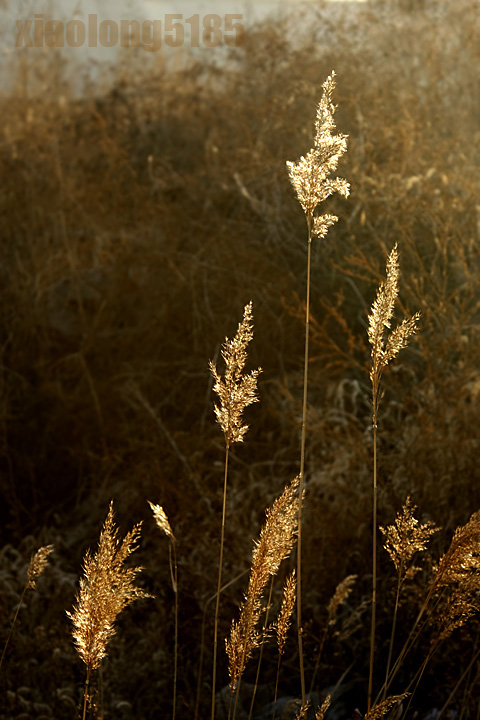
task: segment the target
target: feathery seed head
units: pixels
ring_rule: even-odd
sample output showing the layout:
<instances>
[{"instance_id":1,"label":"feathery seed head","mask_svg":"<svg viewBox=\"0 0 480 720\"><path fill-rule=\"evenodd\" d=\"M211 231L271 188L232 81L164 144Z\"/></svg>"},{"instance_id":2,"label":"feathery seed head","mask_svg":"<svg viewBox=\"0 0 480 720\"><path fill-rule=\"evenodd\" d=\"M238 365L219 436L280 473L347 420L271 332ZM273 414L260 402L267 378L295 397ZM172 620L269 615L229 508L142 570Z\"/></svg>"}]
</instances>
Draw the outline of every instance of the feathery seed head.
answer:
<instances>
[{"instance_id":1,"label":"feathery seed head","mask_svg":"<svg viewBox=\"0 0 480 720\"><path fill-rule=\"evenodd\" d=\"M36 586L36 581L42 574L48 563L48 557L55 547L52 545L48 545L43 547L42 547L31 557L27 574L27 588L32 588L33 590Z\"/></svg>"},{"instance_id":2,"label":"feathery seed head","mask_svg":"<svg viewBox=\"0 0 480 720\"><path fill-rule=\"evenodd\" d=\"M78 653L90 671L98 668L106 654L107 644L116 631L115 622L118 615L125 607L138 598L152 597L134 585L135 576L142 568L126 568L123 563L131 553L135 551L140 534L141 523L137 524L125 537L120 544L118 537L118 531L114 524L113 502L111 505L101 533L97 553L92 557L88 550L84 560L84 577L80 579L80 587L77 596L77 603L72 613L66 612L73 625L72 633Z\"/></svg>"},{"instance_id":3,"label":"feathery seed head","mask_svg":"<svg viewBox=\"0 0 480 720\"><path fill-rule=\"evenodd\" d=\"M253 336L252 309L252 301L245 306L243 320L239 323L236 335L232 340L226 339L222 349L222 356L227 366L223 380L219 375L215 366L212 362L208 364L215 381L214 388L220 399L220 406L215 405L215 412L217 419L224 433L227 448L234 442L242 442L244 436L248 429L248 425L242 425L242 414L246 407L258 401L257 393L257 379L262 370L259 368L246 375L242 374L247 358L247 347Z\"/></svg>"},{"instance_id":4,"label":"feathery seed head","mask_svg":"<svg viewBox=\"0 0 480 720\"><path fill-rule=\"evenodd\" d=\"M415 553L424 550L431 536L440 529L431 520L421 525L414 515L416 507L411 501L410 497L407 497L402 509L397 515L393 524L385 528L379 527L385 538L385 548L394 564L401 581L407 578L412 578L420 568L412 566L412 559Z\"/></svg>"},{"instance_id":5,"label":"feathery seed head","mask_svg":"<svg viewBox=\"0 0 480 720\"><path fill-rule=\"evenodd\" d=\"M328 617L328 624L333 625L336 619L337 611L340 605L344 603L350 594L358 575L349 575L342 581L338 585L327 607Z\"/></svg>"},{"instance_id":6,"label":"feathery seed head","mask_svg":"<svg viewBox=\"0 0 480 720\"><path fill-rule=\"evenodd\" d=\"M290 626L292 613L296 598L296 583L295 570L293 570L291 574L288 576L284 587L282 603L278 617L275 626L279 655L282 655L284 651L288 630Z\"/></svg>"},{"instance_id":7,"label":"feathery seed head","mask_svg":"<svg viewBox=\"0 0 480 720\"><path fill-rule=\"evenodd\" d=\"M240 619L232 622L230 636L226 641L226 649L229 660L230 687L233 692L249 658L261 642L261 636L256 627L263 611L262 596L270 577L276 574L282 561L290 554L295 542L298 523L298 512L300 499L298 495L299 479L298 476L288 484L280 497L275 500L271 508L266 511L266 520L261 530L259 538L254 547L248 590L240 609Z\"/></svg>"},{"instance_id":8,"label":"feathery seed head","mask_svg":"<svg viewBox=\"0 0 480 720\"><path fill-rule=\"evenodd\" d=\"M338 218L332 215L325 215L314 219L314 212L318 204L326 199L335 192L347 197L349 193L349 185L344 179L338 178L331 179L327 177L336 170L339 160L347 150L346 136L342 134L332 135L335 128L334 117L335 107L332 102L332 97L335 86L335 72L323 82L323 93L317 108L314 146L306 155L301 157L298 163L287 161L287 166L290 180L314 234L321 238L325 236L329 228Z\"/></svg>"},{"instance_id":9,"label":"feathery seed head","mask_svg":"<svg viewBox=\"0 0 480 720\"><path fill-rule=\"evenodd\" d=\"M419 313L405 319L385 338L385 329L389 329L394 310L395 302L398 296L399 265L397 244L395 244L387 260L386 269L386 280L381 283L379 288L368 319L368 336L371 347L372 365L370 373L373 389L373 422L376 427L380 382L383 371L388 364L408 343L409 338L418 329Z\"/></svg>"},{"instance_id":10,"label":"feathery seed head","mask_svg":"<svg viewBox=\"0 0 480 720\"><path fill-rule=\"evenodd\" d=\"M172 530L165 512L161 506L148 501L154 517L156 523L160 530L164 532L171 541L175 542L175 537Z\"/></svg>"}]
</instances>

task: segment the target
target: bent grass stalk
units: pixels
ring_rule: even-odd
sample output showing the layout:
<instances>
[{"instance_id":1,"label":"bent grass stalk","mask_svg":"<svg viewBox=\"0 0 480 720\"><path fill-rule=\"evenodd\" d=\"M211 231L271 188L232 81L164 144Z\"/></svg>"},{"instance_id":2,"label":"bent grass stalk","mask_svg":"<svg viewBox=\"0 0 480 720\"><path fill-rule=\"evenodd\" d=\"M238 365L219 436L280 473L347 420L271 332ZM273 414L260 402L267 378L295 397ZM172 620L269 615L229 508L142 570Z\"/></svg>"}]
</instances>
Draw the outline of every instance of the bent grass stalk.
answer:
<instances>
[{"instance_id":1,"label":"bent grass stalk","mask_svg":"<svg viewBox=\"0 0 480 720\"><path fill-rule=\"evenodd\" d=\"M174 609L174 670L173 693L173 701L172 718L175 720L176 714L177 679L178 657L178 576L176 546L176 539L173 532L165 512L161 506L148 501L158 528L169 538L169 564L172 586L175 598Z\"/></svg>"},{"instance_id":2,"label":"bent grass stalk","mask_svg":"<svg viewBox=\"0 0 480 720\"><path fill-rule=\"evenodd\" d=\"M229 455L230 446L236 442L242 442L244 436L248 429L248 425L242 425L242 412L251 404L259 400L256 394L258 376L261 372L261 368L252 371L248 374L243 374L244 369L247 358L247 347L253 336L252 301L245 306L243 320L239 323L236 335L232 340L226 339L222 349L222 356L226 365L224 379L220 377L214 364L210 362L209 367L215 381L213 390L218 394L220 401L220 406L215 405L215 415L224 433L225 441L225 455L223 496L219 564L214 625L214 643L212 685L211 720L215 718L216 672L218 645L218 627L220 595L221 591L226 514L226 505Z\"/></svg>"},{"instance_id":3,"label":"bent grass stalk","mask_svg":"<svg viewBox=\"0 0 480 720\"><path fill-rule=\"evenodd\" d=\"M53 544L41 547L31 558L27 572L27 581L22 591L10 629L4 646L0 660L0 669L1 669L9 643L11 639L13 632L24 597L28 589L36 589L36 581L43 573L48 563L48 557L54 548Z\"/></svg>"},{"instance_id":4,"label":"bent grass stalk","mask_svg":"<svg viewBox=\"0 0 480 720\"><path fill-rule=\"evenodd\" d=\"M380 398L380 385L383 372L387 365L407 344L410 337L417 329L417 323L420 317L418 313L411 317L406 319L385 337L385 330L389 329L398 293L399 267L397 244L395 245L387 259L386 272L386 280L382 282L379 288L369 316L368 338L372 348L371 354L372 360L370 375L372 386L372 402L373 410L372 414L373 436L373 493L372 546L372 598L368 695L367 714L371 710L373 682L376 613L377 565L377 431L378 413Z\"/></svg>"},{"instance_id":5,"label":"bent grass stalk","mask_svg":"<svg viewBox=\"0 0 480 720\"><path fill-rule=\"evenodd\" d=\"M332 179L328 176L336 170L340 158L346 151L346 136L341 134L332 135L335 128L334 117L335 108L332 102L332 97L335 86L335 74L333 71L323 84L323 93L316 112L314 147L297 163L287 161L290 180L305 214L308 232L307 247L307 272L304 365L301 440L300 467L300 495L303 496L305 458L308 380L310 295L311 255L311 244L313 236L324 239L330 226L337 221L338 217L330 214L314 215L317 205L335 192L347 197L349 193L349 184L343 179L338 178ZM298 523L297 572L297 618L302 706L306 706L305 678L303 655L302 630L302 511L300 503Z\"/></svg>"}]
</instances>

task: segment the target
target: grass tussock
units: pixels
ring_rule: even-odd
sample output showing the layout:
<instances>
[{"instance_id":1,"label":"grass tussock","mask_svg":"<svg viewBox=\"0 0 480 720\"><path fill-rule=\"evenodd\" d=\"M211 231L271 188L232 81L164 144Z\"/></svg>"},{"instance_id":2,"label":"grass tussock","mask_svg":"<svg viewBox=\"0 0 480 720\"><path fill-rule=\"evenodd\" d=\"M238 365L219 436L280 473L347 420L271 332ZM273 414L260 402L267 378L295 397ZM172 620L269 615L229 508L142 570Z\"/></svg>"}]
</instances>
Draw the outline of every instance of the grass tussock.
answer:
<instances>
[{"instance_id":1,"label":"grass tussock","mask_svg":"<svg viewBox=\"0 0 480 720\"><path fill-rule=\"evenodd\" d=\"M105 567L116 568L126 586L109 577L122 602L101 596L100 607L129 609L103 618L103 655L91 715L126 719L216 717L241 717L317 716L350 718L356 708L370 720L392 712L409 718L478 717L479 404L479 93L480 33L478 5L461 0L410 10L366 2L359 23L309 2L310 20L301 44L294 44L289 22L258 25L220 69L207 56L172 75L161 62L146 74L134 63L119 65L111 87L75 97L48 60L20 67L18 88L0 98L1 245L0 564L1 718L77 717L89 693L64 611L74 603L82 559L95 540L112 496L120 523L144 521L141 540L126 533L145 568L134 583L126 545L115 545L113 524ZM303 445L301 539L301 621L292 606L294 560L283 557L299 537L292 514L287 546L279 547L268 516L252 558L252 541L289 479L298 475ZM347 144L338 166L351 191L331 194L326 171L334 169L316 141L302 161L284 166L311 146L311 128L331 135L333 155ZM243 346L222 345L251 298L251 318L244 318ZM30 594L29 557L55 544ZM376 560L372 566L373 448L376 452ZM374 654L369 633L373 566L376 570ZM323 82L335 68L336 87L319 108ZM92 587L102 574L88 555ZM129 604L139 594L154 594L157 601ZM49 82L44 94L34 92L41 73ZM304 665L306 697L302 699L300 657ZM309 360L303 350L308 319ZM78 597L91 586L84 576Z\"/></svg>"}]
</instances>

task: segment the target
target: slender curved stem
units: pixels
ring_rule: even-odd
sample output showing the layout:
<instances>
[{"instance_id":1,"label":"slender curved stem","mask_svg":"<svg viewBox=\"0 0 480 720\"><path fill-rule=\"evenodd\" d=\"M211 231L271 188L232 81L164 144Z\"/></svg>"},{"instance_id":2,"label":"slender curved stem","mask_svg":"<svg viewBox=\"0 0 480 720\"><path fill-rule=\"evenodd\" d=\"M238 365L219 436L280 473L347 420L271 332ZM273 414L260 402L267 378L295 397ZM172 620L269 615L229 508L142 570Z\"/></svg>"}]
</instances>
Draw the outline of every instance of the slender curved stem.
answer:
<instances>
[{"instance_id":1,"label":"slender curved stem","mask_svg":"<svg viewBox=\"0 0 480 720\"><path fill-rule=\"evenodd\" d=\"M306 698L302 630L302 572L302 501L304 485L304 478L306 431L307 401L308 385L309 341L310 290L311 260L312 217L307 217L308 229L307 283L306 298L305 341L304 368L304 380L302 414L301 445L299 495L300 499L298 513L297 569L297 621L299 656L302 705L305 705Z\"/></svg>"},{"instance_id":2,"label":"slender curved stem","mask_svg":"<svg viewBox=\"0 0 480 720\"><path fill-rule=\"evenodd\" d=\"M218 627L219 607L222 578L223 557L226 515L226 507L227 485L228 471L229 447L227 444L226 449L225 462L224 483L223 498L222 517L221 534L220 549L219 566L217 590L214 627L214 648L213 665L212 688L212 697L211 720L214 720L215 714L216 677L217 654L218 646Z\"/></svg>"}]
</instances>

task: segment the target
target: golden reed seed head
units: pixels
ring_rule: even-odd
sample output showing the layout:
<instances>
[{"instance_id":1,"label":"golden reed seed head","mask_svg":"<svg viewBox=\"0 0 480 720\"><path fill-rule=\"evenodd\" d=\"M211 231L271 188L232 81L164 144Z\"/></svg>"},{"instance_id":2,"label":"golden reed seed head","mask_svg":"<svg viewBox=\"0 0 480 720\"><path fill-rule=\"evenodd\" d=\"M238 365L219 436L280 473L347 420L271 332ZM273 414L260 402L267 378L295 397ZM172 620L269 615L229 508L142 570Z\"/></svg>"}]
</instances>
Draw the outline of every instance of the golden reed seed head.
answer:
<instances>
[{"instance_id":1,"label":"golden reed seed head","mask_svg":"<svg viewBox=\"0 0 480 720\"><path fill-rule=\"evenodd\" d=\"M336 622L336 617L339 606L344 603L350 594L358 575L349 575L342 581L338 585L327 607L328 617L328 625L332 625Z\"/></svg>"},{"instance_id":2,"label":"golden reed seed head","mask_svg":"<svg viewBox=\"0 0 480 720\"><path fill-rule=\"evenodd\" d=\"M397 245L396 243L387 260L386 269L386 280L382 282L378 290L368 318L368 338L372 348L371 352L372 362L370 373L373 392L373 424L376 428L379 399L380 382L383 371L388 364L408 343L409 338L417 331L420 314L416 313L412 317L405 319L389 334L385 338L385 330L390 328L390 323L393 316L394 308L398 293L399 266Z\"/></svg>"},{"instance_id":3,"label":"golden reed seed head","mask_svg":"<svg viewBox=\"0 0 480 720\"><path fill-rule=\"evenodd\" d=\"M148 501L154 517L156 523L159 529L165 533L174 543L175 541L175 537L172 530L167 517L166 513L160 505L156 505L149 501Z\"/></svg>"},{"instance_id":4,"label":"golden reed seed head","mask_svg":"<svg viewBox=\"0 0 480 720\"><path fill-rule=\"evenodd\" d=\"M389 711L407 697L409 693L402 693L404 694L390 696L383 701L379 703L374 705L369 712L365 715L364 720L379 720L385 716L388 711Z\"/></svg>"},{"instance_id":5,"label":"golden reed seed head","mask_svg":"<svg viewBox=\"0 0 480 720\"><path fill-rule=\"evenodd\" d=\"M388 553L401 579L411 578L421 569L412 565L413 556L418 552L425 550L428 542L433 534L440 529L431 520L421 525L414 515L416 507L411 501L410 497L407 497L402 509L397 515L393 524L384 528L380 526L380 530L385 537L384 548Z\"/></svg>"},{"instance_id":6,"label":"golden reed seed head","mask_svg":"<svg viewBox=\"0 0 480 720\"><path fill-rule=\"evenodd\" d=\"M33 590L36 586L36 581L43 573L48 563L48 557L55 547L52 545L48 545L42 547L31 557L27 574L27 588L32 588Z\"/></svg>"},{"instance_id":7,"label":"golden reed seed head","mask_svg":"<svg viewBox=\"0 0 480 720\"><path fill-rule=\"evenodd\" d=\"M220 406L215 405L216 418L224 433L227 448L235 442L242 442L244 436L248 429L248 425L242 425L242 414L246 408L254 402L258 402L257 391L257 379L262 370L259 368L246 375L242 374L247 358L247 347L253 336L252 301L245 306L243 320L239 323L236 335L232 340L226 339L222 349L222 356L226 364L225 377L221 379L214 364L210 362L209 367L215 381L214 390L220 398Z\"/></svg>"},{"instance_id":8,"label":"golden reed seed head","mask_svg":"<svg viewBox=\"0 0 480 720\"><path fill-rule=\"evenodd\" d=\"M142 567L128 568L123 565L130 554L136 550L140 532L141 523L137 524L125 537L120 544L118 537L118 531L114 524L113 502L111 505L100 536L97 552L93 558L88 550L84 560L84 577L80 579L80 587L77 597L77 603L72 613L66 612L73 625L72 634L80 657L90 671L98 668L106 654L107 644L116 631L115 623L118 615L125 607L138 598L152 597L134 585L135 577Z\"/></svg>"},{"instance_id":9,"label":"golden reed seed head","mask_svg":"<svg viewBox=\"0 0 480 720\"><path fill-rule=\"evenodd\" d=\"M432 589L446 600L438 606L434 619L440 630L440 639L445 639L457 628L461 626L474 614L478 611L478 599L480 595L480 511L476 511L471 517L467 524L456 529L449 548L437 565Z\"/></svg>"},{"instance_id":10,"label":"golden reed seed head","mask_svg":"<svg viewBox=\"0 0 480 720\"><path fill-rule=\"evenodd\" d=\"M333 71L323 84L323 93L316 112L314 147L310 149L306 156L302 156L298 163L287 161L287 166L291 182L306 216L309 226L317 237L322 238L326 235L330 226L338 220L337 216L327 214L314 217L314 212L318 204L322 202L335 192L347 197L349 193L349 185L347 181L338 177L333 179L328 177L337 169L339 159L347 150L346 135L340 134L334 135L335 126L334 117L335 107L332 101L332 97L335 86L335 75Z\"/></svg>"},{"instance_id":11,"label":"golden reed seed head","mask_svg":"<svg viewBox=\"0 0 480 720\"><path fill-rule=\"evenodd\" d=\"M298 495L299 477L297 476L286 487L281 495L266 512L266 520L261 530L259 538L254 547L248 590L244 601L241 606L239 620L232 622L230 635L226 642L226 649L229 660L230 687L233 692L249 658L262 641L262 635L255 629L263 611L262 596L269 579L277 573L282 560L288 557L295 543L298 524L298 512L300 499Z\"/></svg>"},{"instance_id":12,"label":"golden reed seed head","mask_svg":"<svg viewBox=\"0 0 480 720\"><path fill-rule=\"evenodd\" d=\"M296 599L296 590L297 586L296 581L295 570L293 570L286 580L283 592L283 597L280 611L275 626L279 654L282 655L284 651L287 635L291 622L291 617Z\"/></svg>"}]
</instances>

